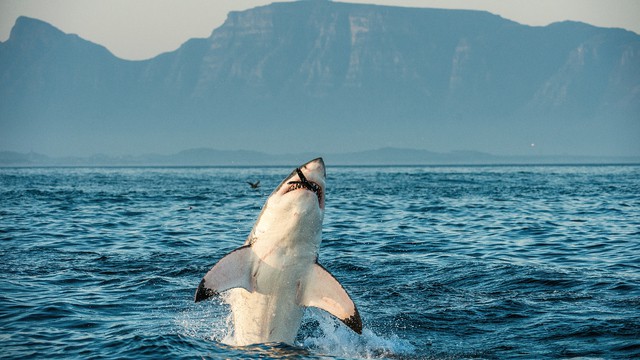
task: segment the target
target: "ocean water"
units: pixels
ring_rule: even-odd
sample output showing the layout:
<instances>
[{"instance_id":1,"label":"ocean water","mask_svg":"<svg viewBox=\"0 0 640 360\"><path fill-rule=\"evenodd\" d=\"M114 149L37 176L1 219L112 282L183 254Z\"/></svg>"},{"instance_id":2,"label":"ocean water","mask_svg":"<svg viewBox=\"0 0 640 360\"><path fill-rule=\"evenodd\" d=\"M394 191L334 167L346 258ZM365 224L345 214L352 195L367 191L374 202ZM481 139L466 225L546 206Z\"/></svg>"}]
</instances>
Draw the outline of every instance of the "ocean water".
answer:
<instances>
[{"instance_id":1,"label":"ocean water","mask_svg":"<svg viewBox=\"0 0 640 360\"><path fill-rule=\"evenodd\" d=\"M0 168L0 358L141 359L248 358L305 359L363 358L367 359L640 358L640 166L365 167L333 167L327 163L328 185L323 241L319 260L343 284L360 310L366 330L360 337L320 310L307 309L295 346L268 344L237 348L221 343L229 329L229 309L220 299L194 304L194 291L202 276L220 257L242 244L270 191L293 169L284 167L238 168ZM261 180L262 188L252 191L245 181Z\"/></svg>"}]
</instances>

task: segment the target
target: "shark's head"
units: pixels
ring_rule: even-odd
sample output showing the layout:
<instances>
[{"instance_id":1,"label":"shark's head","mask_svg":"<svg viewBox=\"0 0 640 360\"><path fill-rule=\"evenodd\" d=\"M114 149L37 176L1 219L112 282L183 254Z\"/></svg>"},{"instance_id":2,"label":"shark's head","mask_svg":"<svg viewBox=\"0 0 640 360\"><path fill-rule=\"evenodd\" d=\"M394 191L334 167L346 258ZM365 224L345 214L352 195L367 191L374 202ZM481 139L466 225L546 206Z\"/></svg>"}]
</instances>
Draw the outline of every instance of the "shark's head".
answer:
<instances>
[{"instance_id":1,"label":"shark's head","mask_svg":"<svg viewBox=\"0 0 640 360\"><path fill-rule=\"evenodd\" d=\"M322 158L317 158L306 163L293 171L288 177L283 180L269 198L269 202L280 202L287 203L292 202L315 205L322 211L324 211L325 203L325 184L326 172L324 163Z\"/></svg>"},{"instance_id":2,"label":"shark's head","mask_svg":"<svg viewBox=\"0 0 640 360\"><path fill-rule=\"evenodd\" d=\"M321 157L308 162L293 170L291 174L284 179L268 198L256 223L247 241L251 245L256 239L265 235L277 233L276 238L282 239L288 237L282 234L296 234L295 238L313 238L319 240L324 215L325 199L325 166Z\"/></svg>"}]
</instances>

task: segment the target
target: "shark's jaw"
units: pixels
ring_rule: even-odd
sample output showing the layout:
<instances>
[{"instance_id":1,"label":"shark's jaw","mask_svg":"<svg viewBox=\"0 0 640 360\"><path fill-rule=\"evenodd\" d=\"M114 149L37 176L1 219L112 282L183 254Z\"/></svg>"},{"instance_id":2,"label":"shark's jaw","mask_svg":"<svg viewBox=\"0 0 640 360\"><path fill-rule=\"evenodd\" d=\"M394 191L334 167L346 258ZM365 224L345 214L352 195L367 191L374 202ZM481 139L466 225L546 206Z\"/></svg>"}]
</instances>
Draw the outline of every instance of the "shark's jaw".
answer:
<instances>
[{"instance_id":1,"label":"shark's jaw","mask_svg":"<svg viewBox=\"0 0 640 360\"><path fill-rule=\"evenodd\" d=\"M300 180L298 181L290 181L286 183L290 185L286 190L285 194L297 190L302 189L310 191L316 194L320 208L324 208L324 194L322 186L317 183L313 181L309 181L301 170L302 169L298 168L295 170Z\"/></svg>"},{"instance_id":2,"label":"shark's jaw","mask_svg":"<svg viewBox=\"0 0 640 360\"><path fill-rule=\"evenodd\" d=\"M322 159L318 158L310 161L296 169L281 183L271 195L274 198L283 197L292 193L297 193L298 190L309 191L315 194L317 199L317 204L323 212L325 205L325 184L326 172L324 163Z\"/></svg>"}]
</instances>

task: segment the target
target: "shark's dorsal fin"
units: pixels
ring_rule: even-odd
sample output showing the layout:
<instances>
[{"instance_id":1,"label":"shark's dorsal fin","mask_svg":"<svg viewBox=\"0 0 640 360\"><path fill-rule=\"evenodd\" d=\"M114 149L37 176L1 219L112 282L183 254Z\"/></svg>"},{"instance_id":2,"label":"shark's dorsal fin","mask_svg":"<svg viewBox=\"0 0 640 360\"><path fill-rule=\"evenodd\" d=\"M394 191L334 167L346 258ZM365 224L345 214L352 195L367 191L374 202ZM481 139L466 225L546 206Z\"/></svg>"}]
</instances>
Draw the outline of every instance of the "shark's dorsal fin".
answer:
<instances>
[{"instance_id":1,"label":"shark's dorsal fin","mask_svg":"<svg viewBox=\"0 0 640 360\"><path fill-rule=\"evenodd\" d=\"M215 264L200 282L195 295L195 302L201 301L227 290L234 288L243 288L252 293L254 287L251 280L252 278L251 274L252 266L255 255L250 245L245 245L229 253Z\"/></svg>"},{"instance_id":2,"label":"shark's dorsal fin","mask_svg":"<svg viewBox=\"0 0 640 360\"><path fill-rule=\"evenodd\" d=\"M362 321L355 305L347 293L338 281L323 267L316 262L306 282L303 287L299 303L303 306L310 306L319 308L328 312L339 319L358 334L362 334Z\"/></svg>"}]
</instances>

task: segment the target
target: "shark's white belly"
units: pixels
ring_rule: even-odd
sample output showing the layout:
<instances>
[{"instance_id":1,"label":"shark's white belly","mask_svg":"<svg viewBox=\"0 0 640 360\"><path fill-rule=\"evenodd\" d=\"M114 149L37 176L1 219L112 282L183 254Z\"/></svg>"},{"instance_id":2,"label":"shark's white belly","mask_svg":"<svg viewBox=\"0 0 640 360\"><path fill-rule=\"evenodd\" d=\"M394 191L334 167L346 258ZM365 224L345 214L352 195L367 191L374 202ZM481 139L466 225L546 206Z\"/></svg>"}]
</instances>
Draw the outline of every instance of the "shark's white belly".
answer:
<instances>
[{"instance_id":1,"label":"shark's white belly","mask_svg":"<svg viewBox=\"0 0 640 360\"><path fill-rule=\"evenodd\" d=\"M237 346L259 343L281 342L292 344L299 329L304 311L304 307L300 305L300 287L308 275L308 271L313 263L313 259L299 254L289 254L282 256L284 252L291 252L280 249L275 249L270 255L261 260L253 270L254 280L256 291L250 292L243 289L230 289L227 299L233 313L234 333L230 342ZM292 258L297 258L295 262L291 262Z\"/></svg>"},{"instance_id":2,"label":"shark's white belly","mask_svg":"<svg viewBox=\"0 0 640 360\"><path fill-rule=\"evenodd\" d=\"M304 312L304 308L295 303L295 299L289 297L285 299L281 296L275 296L271 294L250 293L242 289L234 289L229 292L227 299L232 308L234 328L233 336L230 343L236 346L242 346L251 344L279 342L292 344L298 331Z\"/></svg>"}]
</instances>

